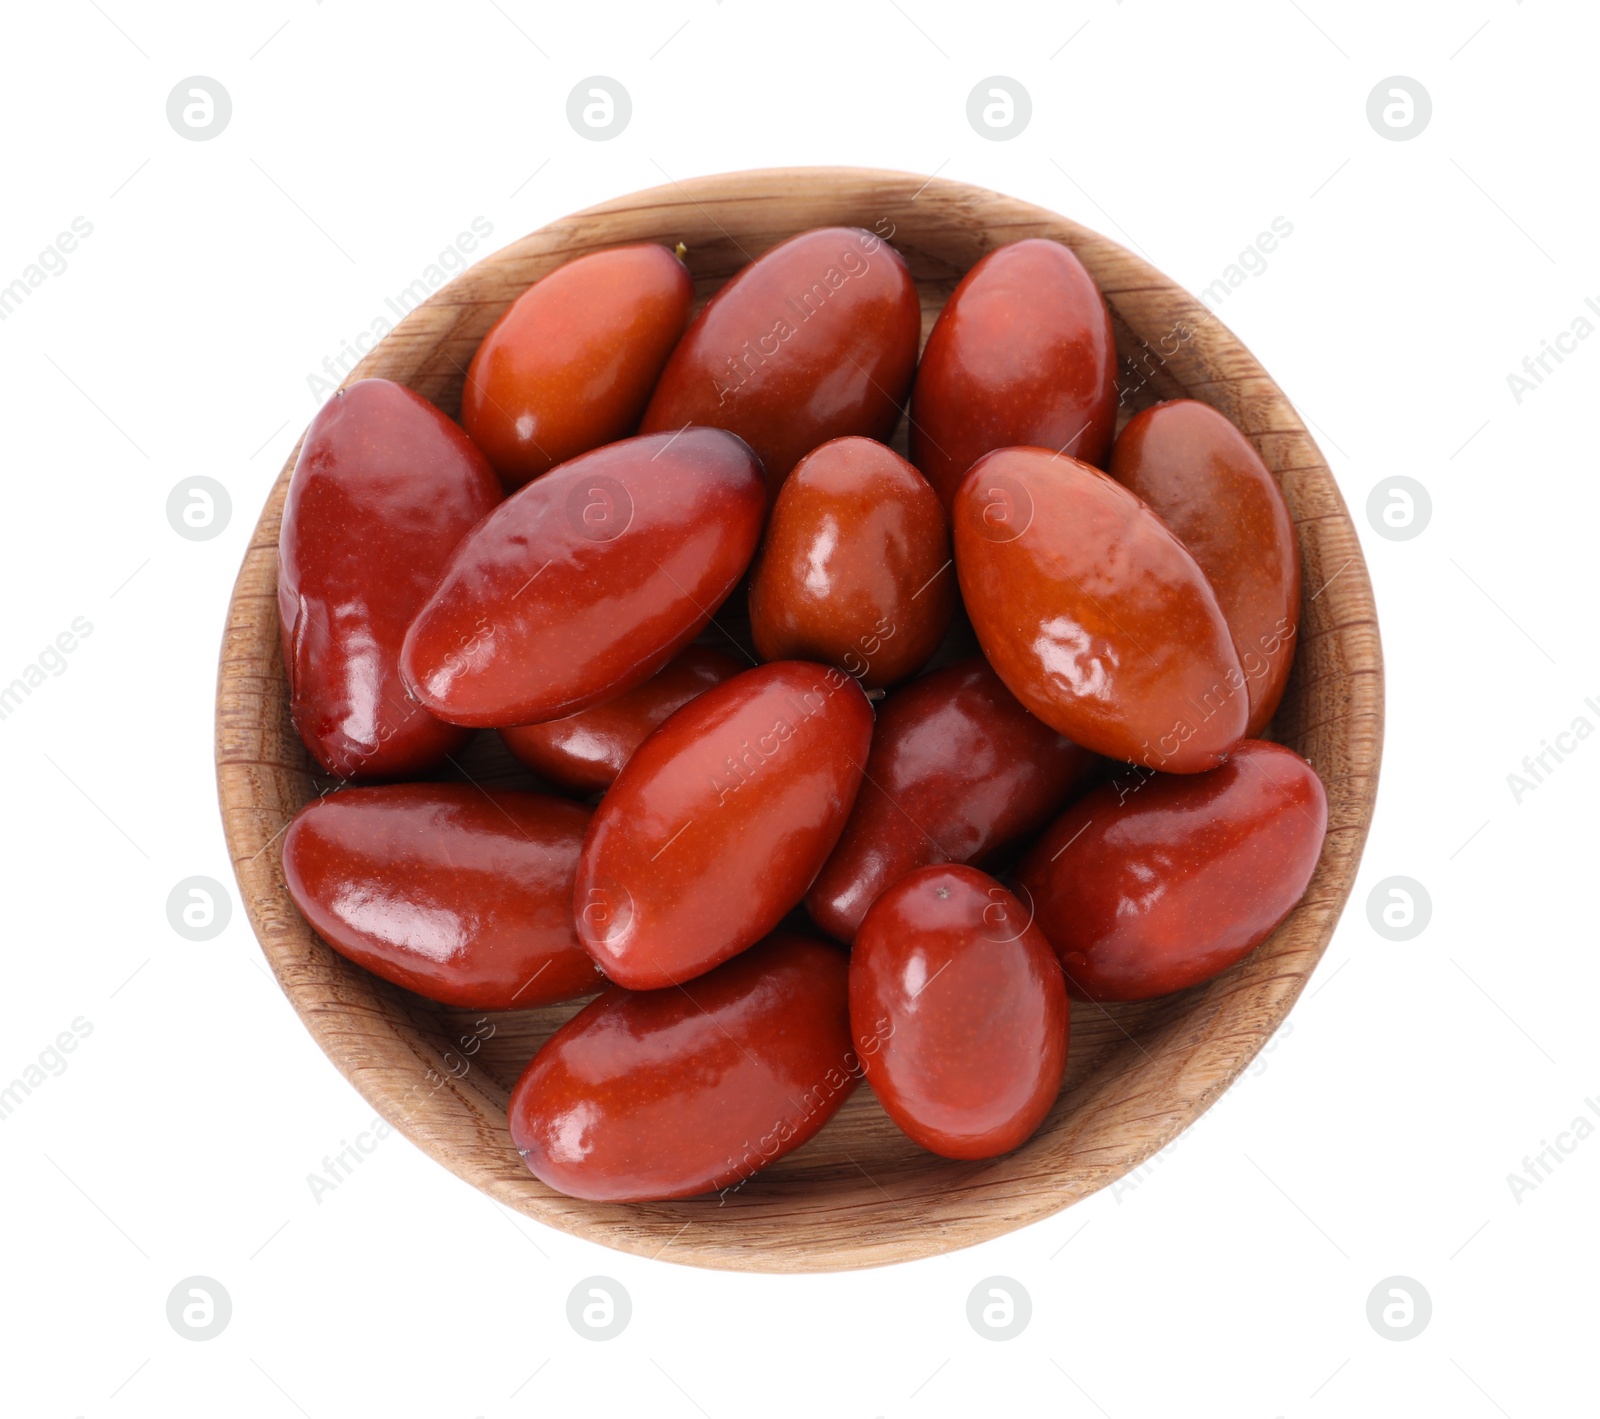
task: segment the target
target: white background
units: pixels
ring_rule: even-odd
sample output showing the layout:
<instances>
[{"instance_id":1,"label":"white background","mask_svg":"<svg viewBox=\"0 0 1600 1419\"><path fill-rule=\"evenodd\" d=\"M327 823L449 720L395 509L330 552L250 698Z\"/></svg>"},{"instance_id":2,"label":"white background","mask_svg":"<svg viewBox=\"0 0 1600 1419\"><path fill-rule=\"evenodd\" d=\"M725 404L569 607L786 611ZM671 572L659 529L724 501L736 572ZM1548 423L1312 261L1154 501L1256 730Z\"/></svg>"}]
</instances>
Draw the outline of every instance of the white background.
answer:
<instances>
[{"instance_id":1,"label":"white background","mask_svg":"<svg viewBox=\"0 0 1600 1419\"><path fill-rule=\"evenodd\" d=\"M1600 340L1587 342L1518 403L1506 377L1600 297L1592 103L1597 16L1582 4L1068 1L1056 6L659 0L642 5L199 3L69 0L5 10L3 285L80 215L94 232L0 327L0 385L6 393L0 683L82 615L94 630L0 727L7 881L0 1084L82 1016L93 1032L0 1126L4 1227L0 1410L22 1416L661 1414L1250 1416L1591 1414L1600 1138L1577 1140L1554 1174L1518 1198L1506 1180L1600 1097L1592 826L1600 743L1590 739L1517 803L1506 776L1600 697L1593 603L1597 476L1590 431ZM807 162L894 167L974 182L1049 206L1131 244L1197 291L1281 215L1294 232L1218 309L1307 414L1355 512L1378 595L1388 674L1388 732L1378 812L1351 907L1289 1028L1210 1115L1133 1182L983 1248L881 1271L810 1277L724 1275L607 1252L503 1211L394 1135L320 1203L305 1180L373 1117L305 1033L266 971L242 910L213 942L187 942L167 925L167 893L194 873L232 883L214 799L211 706L223 609L259 506L314 406L306 379L477 216L492 222L491 249L585 204L693 174ZM614 142L585 142L566 122L567 92L594 73L626 85L634 117ZM168 490L203 473L230 490L234 515L214 541L183 541L165 520ZM234 117L217 139L185 142L166 121L168 91L195 73L226 85ZM1432 522L1412 541L1380 538L1363 511L1375 484L1403 472L1430 490ZM634 1317L615 1341L581 1339L565 1318L569 1290L598 1273L627 1287ZM1392 874L1424 883L1434 915L1414 941L1390 943L1368 925L1366 895ZM982 139L965 117L968 91L996 73L1027 86L1034 117L1012 141ZM1392 74L1426 85L1434 116L1420 137L1388 142L1367 123L1367 94ZM231 1324L205 1344L177 1335L164 1310L175 1282L200 1273L232 1296ZM968 1291L994 1274L1027 1288L1033 1319L1016 1340L985 1340L967 1322ZM1368 1324L1368 1292L1394 1274L1413 1278L1433 1299L1427 1330L1399 1343Z\"/></svg>"}]
</instances>

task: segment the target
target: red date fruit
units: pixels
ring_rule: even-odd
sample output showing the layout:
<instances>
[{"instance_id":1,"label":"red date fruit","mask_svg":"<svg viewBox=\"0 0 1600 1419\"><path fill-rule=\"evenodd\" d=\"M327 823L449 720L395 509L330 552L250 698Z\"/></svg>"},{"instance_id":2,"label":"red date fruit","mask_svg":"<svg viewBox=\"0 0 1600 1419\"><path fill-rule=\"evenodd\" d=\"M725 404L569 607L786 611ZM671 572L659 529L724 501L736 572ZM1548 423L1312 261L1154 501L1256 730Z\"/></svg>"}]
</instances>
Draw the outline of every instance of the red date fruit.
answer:
<instances>
[{"instance_id":1,"label":"red date fruit","mask_svg":"<svg viewBox=\"0 0 1600 1419\"><path fill-rule=\"evenodd\" d=\"M886 441L895 427L915 366L921 319L918 292L903 259L879 237L858 228L831 227L804 232L782 243L739 272L708 303L671 356L645 414L641 432L653 433L695 424L725 428L743 437L763 460L771 499L799 458L828 440L852 434Z\"/></svg>"},{"instance_id":2,"label":"red date fruit","mask_svg":"<svg viewBox=\"0 0 1600 1419\"><path fill-rule=\"evenodd\" d=\"M622 694L649 679L701 631L744 572L755 550L766 507L760 465L745 443L720 429L692 429L615 443L564 464L515 493L461 543L407 633L400 661L406 681L430 712L453 723L489 727L521 725L565 717Z\"/></svg>"},{"instance_id":3,"label":"red date fruit","mask_svg":"<svg viewBox=\"0 0 1600 1419\"><path fill-rule=\"evenodd\" d=\"M765 660L804 659L838 665L868 688L882 688L912 675L934 654L953 616L957 599L947 520L934 492L912 466L879 442L850 436L827 443L802 458L780 489L753 573L748 605L755 646Z\"/></svg>"},{"instance_id":4,"label":"red date fruit","mask_svg":"<svg viewBox=\"0 0 1600 1419\"><path fill-rule=\"evenodd\" d=\"M968 866L946 865L921 868L890 886L867 913L850 955L849 993L852 1034L869 1083L891 1119L919 1145L945 1157L973 1160L995 1156L1019 1146L1038 1129L1060 1091L1067 1054L1069 1022L1065 986L1050 944L1015 897L992 878Z\"/></svg>"},{"instance_id":5,"label":"red date fruit","mask_svg":"<svg viewBox=\"0 0 1600 1419\"><path fill-rule=\"evenodd\" d=\"M1094 465L1104 465L1115 427L1117 353L1108 309L1095 283L1073 252L1056 241L1034 238L1011 243L990 253L970 269L935 322L922 357L910 408L910 457L949 507L964 474L980 456L1002 447L1041 446Z\"/></svg>"},{"instance_id":6,"label":"red date fruit","mask_svg":"<svg viewBox=\"0 0 1600 1419\"><path fill-rule=\"evenodd\" d=\"M872 731L872 710L858 684L838 669L802 662L777 662L752 669L700 695L676 713L636 750L595 812L581 854L573 901L580 938L608 978L631 989L653 989L689 980L737 954L771 931L802 897L842 831L858 789Z\"/></svg>"},{"instance_id":7,"label":"red date fruit","mask_svg":"<svg viewBox=\"0 0 1600 1419\"><path fill-rule=\"evenodd\" d=\"M853 940L868 909L889 885L918 867L944 862L981 863L1046 824L1096 763L1095 756L1058 734L1024 709L980 656L929 673L886 698L880 706L862 786L841 838L805 898L807 912L819 927L845 943Z\"/></svg>"},{"instance_id":8,"label":"red date fruit","mask_svg":"<svg viewBox=\"0 0 1600 1419\"><path fill-rule=\"evenodd\" d=\"M954 507L954 546L961 590L980 645L999 676L1027 709L1073 741L1107 756L1179 774L1214 768L1244 733L1249 708L1243 673L1215 593L1183 544L1138 497L1097 469L1044 449L1012 448L986 455L963 478Z\"/></svg>"},{"instance_id":9,"label":"red date fruit","mask_svg":"<svg viewBox=\"0 0 1600 1419\"><path fill-rule=\"evenodd\" d=\"M711 647L692 643L652 678L623 695L575 715L541 724L500 729L499 733L507 748L523 765L563 789L582 795L608 788L640 743L675 711L706 690L733 677L744 668L738 660Z\"/></svg>"},{"instance_id":10,"label":"red date fruit","mask_svg":"<svg viewBox=\"0 0 1600 1419\"><path fill-rule=\"evenodd\" d=\"M858 1083L849 1039L848 962L836 947L785 931L677 990L636 992L612 986L554 1034L533 1058L512 1092L509 1109L510 1135L529 1169L546 1184L566 1195L596 1201L661 1200L738 1187L761 1168L808 1141L833 1115Z\"/></svg>"},{"instance_id":11,"label":"red date fruit","mask_svg":"<svg viewBox=\"0 0 1600 1419\"><path fill-rule=\"evenodd\" d=\"M1249 440L1220 412L1196 400L1175 400L1146 409L1131 420L1116 441L1109 473L1143 500L1183 542L1211 584L1230 629L1247 682L1249 709L1246 737L1255 737L1270 721L1284 690L1292 662L1301 587L1300 566L1293 523L1279 488Z\"/></svg>"},{"instance_id":12,"label":"red date fruit","mask_svg":"<svg viewBox=\"0 0 1600 1419\"><path fill-rule=\"evenodd\" d=\"M664 365L688 324L694 286L683 264L665 246L641 244L597 252L570 261L530 286L491 327L471 361L462 395L462 424L511 490L575 457L630 434L637 426Z\"/></svg>"},{"instance_id":13,"label":"red date fruit","mask_svg":"<svg viewBox=\"0 0 1600 1419\"><path fill-rule=\"evenodd\" d=\"M279 538L277 596L292 718L298 734L323 769L343 779L396 777L427 772L468 737L459 727L440 722L409 694L397 666L406 630L461 538L498 503L501 491L492 470L461 429L419 395L387 379L364 379L334 394L316 415L304 439L285 502Z\"/></svg>"},{"instance_id":14,"label":"red date fruit","mask_svg":"<svg viewBox=\"0 0 1600 1419\"><path fill-rule=\"evenodd\" d=\"M1319 858L1327 821L1326 791L1310 765L1286 747L1263 741L1245 741L1221 767L1196 776L1143 775L1134 785L1107 783L1073 805L1053 824L1016 872L1019 894L1030 894L1039 925L1056 949L1072 995L1089 1000L1141 1000L1177 991L1207 980L1247 955L1288 915L1305 891Z\"/></svg>"},{"instance_id":15,"label":"red date fruit","mask_svg":"<svg viewBox=\"0 0 1600 1419\"><path fill-rule=\"evenodd\" d=\"M299 812L284 837L283 868L290 895L317 933L335 950L386 980L446 1005L489 1010L529 1008L574 998L604 985L575 933L571 915L572 883L589 810L550 796L446 782L346 789L313 802Z\"/></svg>"}]
</instances>

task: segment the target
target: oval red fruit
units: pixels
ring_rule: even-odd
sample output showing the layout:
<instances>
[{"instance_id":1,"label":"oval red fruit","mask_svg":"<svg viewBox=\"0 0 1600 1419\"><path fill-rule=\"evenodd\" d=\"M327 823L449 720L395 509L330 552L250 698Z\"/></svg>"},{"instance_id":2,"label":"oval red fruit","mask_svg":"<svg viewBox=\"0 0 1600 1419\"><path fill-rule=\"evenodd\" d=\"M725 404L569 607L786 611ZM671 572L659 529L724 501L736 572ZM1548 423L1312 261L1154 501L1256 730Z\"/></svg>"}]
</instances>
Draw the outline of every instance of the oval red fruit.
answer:
<instances>
[{"instance_id":1,"label":"oval red fruit","mask_svg":"<svg viewBox=\"0 0 1600 1419\"><path fill-rule=\"evenodd\" d=\"M382 778L424 773L465 741L463 730L435 718L408 692L397 665L405 632L461 539L500 499L494 472L458 426L420 396L388 379L365 379L335 393L312 420L291 477L279 537L277 593L292 719L301 738L322 768L341 778Z\"/></svg>"},{"instance_id":2,"label":"oval red fruit","mask_svg":"<svg viewBox=\"0 0 1600 1419\"><path fill-rule=\"evenodd\" d=\"M699 633L742 575L755 549L766 508L760 466L746 444L720 429L691 429L611 444L553 470L513 495L460 544L407 634L400 661L407 682L429 711L454 723L493 727L526 724L564 717L616 697L649 679Z\"/></svg>"},{"instance_id":3,"label":"oval red fruit","mask_svg":"<svg viewBox=\"0 0 1600 1419\"><path fill-rule=\"evenodd\" d=\"M1061 971L1046 939L1015 897L992 878L968 866L946 865L918 869L889 887L868 912L852 948L849 977L851 1032L868 1081L890 1118L918 1144L943 1156L964 1159L988 1158L1020 1146L1042 1122L1059 1093L1066 1061L1069 1019Z\"/></svg>"},{"instance_id":4,"label":"oval red fruit","mask_svg":"<svg viewBox=\"0 0 1600 1419\"><path fill-rule=\"evenodd\" d=\"M1311 766L1288 748L1262 741L1245 741L1220 768L1195 776L1148 775L1098 788L1073 805L1052 825L1015 874L1019 892L1031 896L1038 923L1056 949L1072 995L1091 1000L1139 1000L1170 993L1209 979L1251 952L1301 899L1318 861L1328 819L1325 790Z\"/></svg>"},{"instance_id":5,"label":"oval red fruit","mask_svg":"<svg viewBox=\"0 0 1600 1419\"><path fill-rule=\"evenodd\" d=\"M886 442L894 428L915 367L921 320L918 293L903 258L878 236L859 228L831 227L804 232L779 244L733 277L696 318L670 358L644 416L642 432L653 433L698 423L727 429L743 437L762 458L772 497L796 462L810 450L831 439L858 434Z\"/></svg>"},{"instance_id":6,"label":"oval red fruit","mask_svg":"<svg viewBox=\"0 0 1600 1419\"><path fill-rule=\"evenodd\" d=\"M777 662L752 669L702 694L672 716L636 750L594 813L580 859L574 898L580 938L609 979L633 989L651 989L687 981L745 949L772 930L800 900L838 837L857 793L872 731L872 709L856 682L835 668L800 662Z\"/></svg>"},{"instance_id":7,"label":"oval red fruit","mask_svg":"<svg viewBox=\"0 0 1600 1419\"><path fill-rule=\"evenodd\" d=\"M963 478L954 507L954 547L961 590L982 650L1004 683L1031 712L1075 742L1104 755L1178 773L1198 772L1216 765L1243 735L1249 709L1244 678L1224 617L1206 577L1175 535L1134 494L1095 468L1043 449L1012 448L986 455Z\"/></svg>"},{"instance_id":8,"label":"oval red fruit","mask_svg":"<svg viewBox=\"0 0 1600 1419\"><path fill-rule=\"evenodd\" d=\"M1220 412L1196 400L1175 400L1137 413L1117 438L1109 473L1143 500L1181 540L1210 582L1230 630L1247 681L1249 713L1245 734L1252 738L1268 725L1284 691L1292 663L1301 589L1301 575L1294 526L1280 489L1249 440Z\"/></svg>"},{"instance_id":9,"label":"oval red fruit","mask_svg":"<svg viewBox=\"0 0 1600 1419\"><path fill-rule=\"evenodd\" d=\"M317 933L337 951L385 979L440 1003L488 1011L530 1008L580 996L604 985L574 931L571 913L572 883L589 810L553 796L434 782L347 789L314 801L299 812L284 836L283 865L288 892Z\"/></svg>"},{"instance_id":10,"label":"oval red fruit","mask_svg":"<svg viewBox=\"0 0 1600 1419\"><path fill-rule=\"evenodd\" d=\"M679 990L636 992L612 986L560 1029L537 1053L513 1089L509 1110L510 1135L528 1167L541 1181L567 1195L597 1201L649 1201L735 1188L767 1164L805 1143L832 1117L857 1084L849 1036L846 958L836 947L790 933L779 933Z\"/></svg>"},{"instance_id":11,"label":"oval red fruit","mask_svg":"<svg viewBox=\"0 0 1600 1419\"><path fill-rule=\"evenodd\" d=\"M682 262L662 245L640 244L591 253L568 262L530 286L491 327L471 361L462 394L462 424L510 490L581 454L633 433L664 364L688 324L694 286Z\"/></svg>"},{"instance_id":12,"label":"oval red fruit","mask_svg":"<svg viewBox=\"0 0 1600 1419\"><path fill-rule=\"evenodd\" d=\"M1115 427L1117 352L1108 308L1092 278L1068 246L1035 237L1012 243L991 252L968 271L934 324L920 363L910 409L910 456L949 507L962 477L978 458L998 448L1038 445L1094 465L1104 465Z\"/></svg>"},{"instance_id":13,"label":"oval red fruit","mask_svg":"<svg viewBox=\"0 0 1600 1419\"><path fill-rule=\"evenodd\" d=\"M880 705L862 786L841 837L805 898L812 921L842 942L852 941L868 908L889 885L918 867L944 862L983 864L999 851L1046 824L1097 762L1094 755L1065 739L1022 707L980 655L928 674L888 696Z\"/></svg>"},{"instance_id":14,"label":"oval red fruit","mask_svg":"<svg viewBox=\"0 0 1600 1419\"><path fill-rule=\"evenodd\" d=\"M561 788L579 794L599 793L610 785L640 743L675 711L706 690L733 677L745 667L732 656L708 646L692 643L653 677L621 696L572 716L535 725L504 728L498 732L512 754L528 768Z\"/></svg>"},{"instance_id":15,"label":"oval red fruit","mask_svg":"<svg viewBox=\"0 0 1600 1419\"><path fill-rule=\"evenodd\" d=\"M889 686L915 672L933 655L953 617L958 597L946 516L931 488L912 466L882 444L864 437L831 440L802 458L779 491L752 576L748 605L755 646L765 660L806 659L840 666L868 688Z\"/></svg>"}]
</instances>

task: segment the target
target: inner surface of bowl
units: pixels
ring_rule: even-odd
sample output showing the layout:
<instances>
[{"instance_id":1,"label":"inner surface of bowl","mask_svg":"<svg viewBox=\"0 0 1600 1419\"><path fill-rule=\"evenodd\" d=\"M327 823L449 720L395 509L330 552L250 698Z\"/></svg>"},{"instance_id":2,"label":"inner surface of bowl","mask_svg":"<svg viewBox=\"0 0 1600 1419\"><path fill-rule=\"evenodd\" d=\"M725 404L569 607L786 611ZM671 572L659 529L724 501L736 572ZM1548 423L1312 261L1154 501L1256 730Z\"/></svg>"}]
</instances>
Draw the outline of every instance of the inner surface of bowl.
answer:
<instances>
[{"instance_id":1,"label":"inner surface of bowl","mask_svg":"<svg viewBox=\"0 0 1600 1419\"><path fill-rule=\"evenodd\" d=\"M525 1169L505 1126L508 1091L537 1047L578 1005L489 1015L437 1006L372 977L317 939L287 896L278 853L283 828L322 786L291 725L276 619L275 566L280 517L296 448L268 499L234 589L218 674L216 749L223 822L245 906L275 975L321 1047L378 1111L442 1164L512 1208L600 1243L667 1260L734 1269L802 1272L866 1266L939 1253L996 1236L1059 1210L1138 1166L1207 1108L1276 1030L1323 952L1353 881L1373 808L1382 730L1382 663L1371 591L1356 534L1332 475L1289 402L1245 348L1201 303L1115 243L1043 209L960 183L858 169L783 169L700 178L633 195L556 222L485 259L410 312L349 376L393 378L458 417L464 373L483 334L525 287L578 254L633 242L683 243L700 304L741 267L793 233L824 225L862 226L892 243L907 260L922 298L923 338L962 274L991 249L1025 237L1050 237L1073 247L1108 298L1122 360L1120 421L1161 398L1192 397L1215 406L1247 434L1282 487L1299 535L1304 589L1294 670L1269 736L1310 760L1328 789L1329 828L1319 867L1300 906L1252 955L1209 983L1158 1001L1124 1005L1074 1004L1066 1081L1052 1113L1029 1143L1002 1158L966 1163L937 1158L909 1142L862 1086L813 1141L723 1196L631 1205L582 1202L553 1192ZM460 769L479 783L531 784L488 730L460 758Z\"/></svg>"}]
</instances>

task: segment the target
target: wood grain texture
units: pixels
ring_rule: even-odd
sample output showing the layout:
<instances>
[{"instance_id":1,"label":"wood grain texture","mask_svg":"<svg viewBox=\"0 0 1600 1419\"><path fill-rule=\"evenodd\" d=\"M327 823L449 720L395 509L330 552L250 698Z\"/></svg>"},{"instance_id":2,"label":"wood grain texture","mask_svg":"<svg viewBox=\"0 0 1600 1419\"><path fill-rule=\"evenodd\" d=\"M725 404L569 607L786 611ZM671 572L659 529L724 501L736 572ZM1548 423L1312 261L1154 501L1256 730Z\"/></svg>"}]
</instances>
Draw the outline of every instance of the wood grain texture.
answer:
<instances>
[{"instance_id":1,"label":"wood grain texture","mask_svg":"<svg viewBox=\"0 0 1600 1419\"><path fill-rule=\"evenodd\" d=\"M884 1264L963 1248L1050 1215L1124 1175L1174 1138L1217 1099L1282 1021L1320 957L1351 889L1373 810L1382 736L1383 670L1372 594L1355 530L1324 460L1286 398L1238 340L1197 300L1120 246L1051 212L975 187L912 175L852 169L782 169L700 178L623 198L554 223L480 262L415 309L351 374L399 380L456 416L465 367L490 324L529 284L577 254L634 241L684 242L701 302L744 264L794 232L831 223L864 226L890 238L907 259L922 295L925 333L961 274L992 248L1026 237L1052 237L1075 249L1112 306L1123 364L1124 417L1158 399L1186 395L1211 403L1245 430L1283 487L1300 537L1305 589L1296 666L1270 735L1311 760L1328 788L1331 822L1320 864L1301 906L1253 955L1210 983L1166 1000L1126 1006L1075 1005L1067 1087L1040 1133L1013 1155L967 1164L923 1154L892 1126L864 1086L816 1139L726 1197L636 1205L591 1204L559 1196L526 1172L505 1127L507 1093L528 1057L575 1006L483 1017L426 1003L365 973L320 942L285 892L278 847L284 827L319 787L290 722L276 618L274 559L292 455L267 502L240 570L221 647L215 753L222 815L243 902L276 977L320 1046L377 1111L457 1175L525 1214L607 1246L681 1263L755 1271L823 1271ZM494 735L479 735L461 768L479 781L520 781Z\"/></svg>"}]
</instances>

